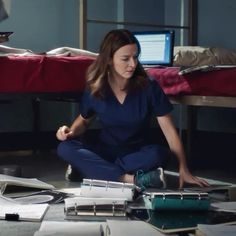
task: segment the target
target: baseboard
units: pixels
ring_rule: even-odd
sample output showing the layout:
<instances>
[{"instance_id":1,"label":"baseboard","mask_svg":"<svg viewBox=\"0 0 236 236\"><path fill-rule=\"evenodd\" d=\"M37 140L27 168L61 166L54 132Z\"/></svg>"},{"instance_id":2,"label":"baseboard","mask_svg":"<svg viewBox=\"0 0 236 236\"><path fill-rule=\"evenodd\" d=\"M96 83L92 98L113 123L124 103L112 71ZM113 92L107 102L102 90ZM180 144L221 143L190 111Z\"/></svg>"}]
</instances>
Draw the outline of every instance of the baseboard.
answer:
<instances>
[{"instance_id":1,"label":"baseboard","mask_svg":"<svg viewBox=\"0 0 236 236\"><path fill-rule=\"evenodd\" d=\"M55 135L55 131L48 131L46 132L40 132L36 134L31 132L18 132L4 133L0 133L1 140L0 145L0 149L1 151L5 150L7 151L12 150L16 150L37 149L53 149L57 146L58 142Z\"/></svg>"}]
</instances>

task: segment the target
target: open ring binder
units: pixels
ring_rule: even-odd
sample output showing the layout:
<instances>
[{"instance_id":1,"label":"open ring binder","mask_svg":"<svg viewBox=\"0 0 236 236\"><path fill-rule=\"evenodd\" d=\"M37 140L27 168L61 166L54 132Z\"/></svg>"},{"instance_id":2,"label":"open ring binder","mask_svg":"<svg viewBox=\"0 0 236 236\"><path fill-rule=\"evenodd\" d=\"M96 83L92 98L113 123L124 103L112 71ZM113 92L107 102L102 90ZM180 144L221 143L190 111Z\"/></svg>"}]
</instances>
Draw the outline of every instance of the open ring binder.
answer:
<instances>
[{"instance_id":1,"label":"open ring binder","mask_svg":"<svg viewBox=\"0 0 236 236\"><path fill-rule=\"evenodd\" d=\"M83 181L81 185L81 196L86 197L90 197L105 198L103 197L112 198L124 198L128 201L132 201L135 193L136 187L134 184L119 182L107 181L101 180L87 179L83 179Z\"/></svg>"},{"instance_id":2,"label":"open ring binder","mask_svg":"<svg viewBox=\"0 0 236 236\"><path fill-rule=\"evenodd\" d=\"M204 210L208 210L210 206L210 200L208 195L209 194L204 192L176 191L171 191L167 190L163 192L154 192L148 191L144 192L144 196L146 200L150 203L152 210Z\"/></svg>"},{"instance_id":3,"label":"open ring binder","mask_svg":"<svg viewBox=\"0 0 236 236\"><path fill-rule=\"evenodd\" d=\"M127 206L126 199L115 198L89 198L79 197L75 197L73 198L69 198L65 199L65 213L68 219L69 218L74 216L75 218L81 216L96 216L101 217L99 216L118 217L125 217L126 215L126 208Z\"/></svg>"}]
</instances>

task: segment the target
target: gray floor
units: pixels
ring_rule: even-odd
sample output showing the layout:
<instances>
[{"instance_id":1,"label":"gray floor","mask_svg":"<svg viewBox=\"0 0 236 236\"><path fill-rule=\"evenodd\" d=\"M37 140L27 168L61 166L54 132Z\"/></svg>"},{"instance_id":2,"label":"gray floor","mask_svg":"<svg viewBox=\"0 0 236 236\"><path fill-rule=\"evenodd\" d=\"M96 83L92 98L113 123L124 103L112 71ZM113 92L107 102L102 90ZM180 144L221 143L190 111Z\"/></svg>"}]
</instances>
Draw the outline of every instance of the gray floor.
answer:
<instances>
[{"instance_id":1,"label":"gray floor","mask_svg":"<svg viewBox=\"0 0 236 236\"><path fill-rule=\"evenodd\" d=\"M10 167L17 165L21 167L21 177L30 178L37 178L45 182L49 183L53 185L58 189L63 188L67 188L79 186L79 183L65 181L64 175L66 168L66 164L59 160L56 156L54 151L41 152L33 155L31 151L19 151L17 152L0 152L0 165ZM33 236L34 232L40 227L41 222L17 222L1 220L0 223L0 236ZM51 205L44 218L44 220L51 220L64 221L64 203L61 204Z\"/></svg>"},{"instance_id":2,"label":"gray floor","mask_svg":"<svg viewBox=\"0 0 236 236\"><path fill-rule=\"evenodd\" d=\"M37 178L55 185L57 188L74 185L76 183L70 183L64 180L65 172L67 165L56 156L55 150L40 151L35 154L31 151L18 151L4 152L0 152L0 166L7 165L17 165L21 167L22 177ZM196 168L192 169L192 173L198 176L211 179L228 182L236 184L236 171L232 171L232 166L229 162L229 168L227 168L220 166L209 167L205 168L204 164L200 165ZM177 167L175 163L171 163L167 169L171 171L177 171Z\"/></svg>"},{"instance_id":3,"label":"gray floor","mask_svg":"<svg viewBox=\"0 0 236 236\"><path fill-rule=\"evenodd\" d=\"M54 185L57 189L71 187L75 187L79 185L78 183L65 181L64 176L67 165L63 162L58 159L54 151L43 151L34 154L30 151L20 151L16 152L0 152L0 166L5 165L17 165L21 167L22 173L22 177L37 178L43 181ZM40 223L24 222L11 222L2 220L0 223L0 236L32 236L35 231L40 227ZM232 183L236 183L236 173L225 170L220 168L208 169L195 169L193 174L203 177ZM47 220L64 220L63 204L59 205L50 206L49 210L46 215L44 219ZM176 170L176 167L169 167L172 171ZM172 183L177 186L176 178Z\"/></svg>"},{"instance_id":4,"label":"gray floor","mask_svg":"<svg viewBox=\"0 0 236 236\"><path fill-rule=\"evenodd\" d=\"M0 166L5 166L9 168L16 165L20 167L21 171L21 177L28 178L37 178L43 181L54 185L57 189L78 186L80 183L73 182L69 182L65 180L65 172L67 168L67 164L60 160L57 156L54 150L48 150L46 151L39 151L35 154L31 151L27 151L5 152L0 152Z\"/></svg>"}]
</instances>

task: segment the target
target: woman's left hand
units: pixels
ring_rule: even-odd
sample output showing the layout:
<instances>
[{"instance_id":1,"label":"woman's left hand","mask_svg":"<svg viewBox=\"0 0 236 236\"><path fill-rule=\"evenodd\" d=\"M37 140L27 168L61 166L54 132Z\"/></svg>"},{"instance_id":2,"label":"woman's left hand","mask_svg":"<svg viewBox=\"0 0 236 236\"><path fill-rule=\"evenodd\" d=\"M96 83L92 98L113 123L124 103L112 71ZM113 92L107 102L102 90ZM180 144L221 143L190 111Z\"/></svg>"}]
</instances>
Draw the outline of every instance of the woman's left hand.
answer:
<instances>
[{"instance_id":1,"label":"woman's left hand","mask_svg":"<svg viewBox=\"0 0 236 236\"><path fill-rule=\"evenodd\" d=\"M206 180L198 178L199 177L194 176L189 172L188 168L182 168L181 170L180 168L179 175L179 187L183 189L184 183L195 184L201 187L207 187L211 185L206 181Z\"/></svg>"}]
</instances>

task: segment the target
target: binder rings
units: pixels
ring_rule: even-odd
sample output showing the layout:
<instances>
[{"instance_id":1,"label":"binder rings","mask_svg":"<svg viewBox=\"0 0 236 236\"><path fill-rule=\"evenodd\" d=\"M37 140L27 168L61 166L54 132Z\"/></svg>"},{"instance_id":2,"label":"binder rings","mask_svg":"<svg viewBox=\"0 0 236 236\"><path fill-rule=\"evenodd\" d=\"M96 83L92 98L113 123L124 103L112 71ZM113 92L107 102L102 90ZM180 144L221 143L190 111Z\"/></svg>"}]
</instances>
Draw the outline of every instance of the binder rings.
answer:
<instances>
[{"instance_id":1,"label":"binder rings","mask_svg":"<svg viewBox=\"0 0 236 236\"><path fill-rule=\"evenodd\" d=\"M205 210L209 209L210 205L210 200L208 194L209 193L201 192L196 192L174 191L170 191L166 190L168 191L156 192L144 192L146 200L150 202L152 211L153 210L192 210L190 211L197 210Z\"/></svg>"},{"instance_id":2,"label":"binder rings","mask_svg":"<svg viewBox=\"0 0 236 236\"><path fill-rule=\"evenodd\" d=\"M65 199L65 210L66 218L69 219L83 218L83 216L94 216L99 218L100 217L125 217L126 215L126 199L120 198L91 198L79 197L75 197L73 198L69 198Z\"/></svg>"},{"instance_id":3,"label":"binder rings","mask_svg":"<svg viewBox=\"0 0 236 236\"><path fill-rule=\"evenodd\" d=\"M134 194L136 186L134 184L119 182L107 181L101 180L87 179L83 179L83 181L81 185L81 196L86 197L108 198L124 198L128 201L132 201L133 199Z\"/></svg>"}]
</instances>

